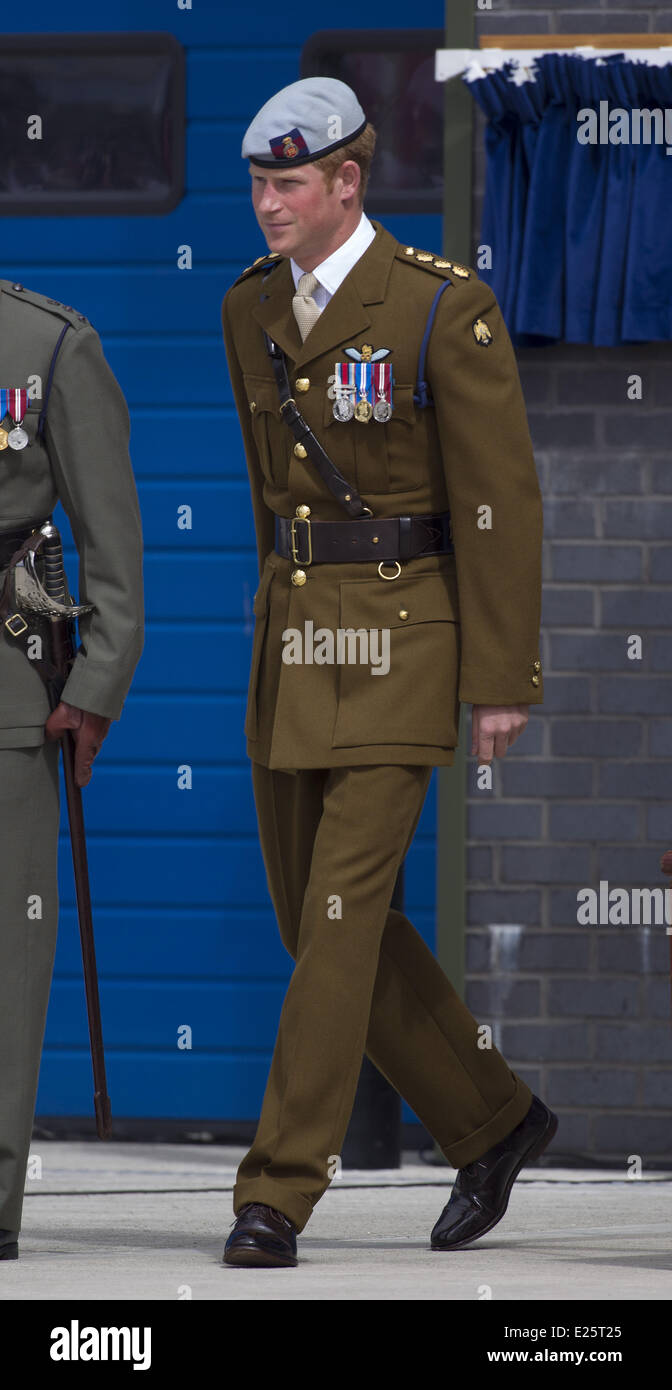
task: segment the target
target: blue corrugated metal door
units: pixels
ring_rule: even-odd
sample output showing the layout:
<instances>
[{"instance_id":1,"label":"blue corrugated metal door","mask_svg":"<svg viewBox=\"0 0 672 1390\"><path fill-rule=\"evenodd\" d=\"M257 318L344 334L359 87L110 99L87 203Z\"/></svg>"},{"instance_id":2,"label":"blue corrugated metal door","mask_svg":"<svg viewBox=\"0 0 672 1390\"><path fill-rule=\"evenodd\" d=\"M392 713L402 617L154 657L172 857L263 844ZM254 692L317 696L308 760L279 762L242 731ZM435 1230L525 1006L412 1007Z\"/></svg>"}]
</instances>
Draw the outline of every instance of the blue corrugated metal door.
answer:
<instances>
[{"instance_id":1,"label":"blue corrugated metal door","mask_svg":"<svg viewBox=\"0 0 672 1390\"><path fill-rule=\"evenodd\" d=\"M164 217L6 219L2 232L4 274L83 310L100 332L106 354L126 394L132 417L131 448L143 515L147 611L146 647L122 719L113 726L85 797L110 1094L117 1116L197 1117L224 1120L257 1118L291 961L282 947L269 903L258 843L243 725L257 571L245 465L226 370L219 320L221 297L240 269L265 248L249 205L248 168L239 155L241 134L254 111L277 89L298 77L300 47L313 29L331 26L332 12L325 3L310 11L310 29L293 26L270 0L257 5L253 13L200 4L189 12L139 0L131 7L101 1L93 19L86 0L74 0L58 7L59 28L75 32L170 29L187 49L187 190L181 205ZM60 935L38 1102L41 1115L90 1115L92 1089L69 845L62 834ZM435 796L433 784L407 865L407 904L415 924L433 945ZM438 216L382 218L398 236L435 248L442 243ZM367 8L366 27L408 25L407 6L390 0ZM54 32L54 7L37 0L30 12L34 32ZM178 270L178 247L192 247L193 269ZM441 5L434 0L422 23L441 25ZM177 524L182 507L191 507L191 528ZM69 551L70 578L76 579L76 559Z\"/></svg>"}]
</instances>

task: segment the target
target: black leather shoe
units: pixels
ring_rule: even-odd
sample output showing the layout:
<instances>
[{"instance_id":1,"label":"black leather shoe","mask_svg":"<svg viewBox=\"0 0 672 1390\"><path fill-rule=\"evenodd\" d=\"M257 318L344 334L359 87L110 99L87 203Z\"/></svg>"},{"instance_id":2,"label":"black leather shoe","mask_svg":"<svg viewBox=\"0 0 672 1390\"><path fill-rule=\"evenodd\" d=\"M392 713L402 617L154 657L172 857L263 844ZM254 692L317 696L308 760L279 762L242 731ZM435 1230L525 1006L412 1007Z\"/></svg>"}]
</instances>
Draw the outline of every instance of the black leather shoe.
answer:
<instances>
[{"instance_id":1,"label":"black leather shoe","mask_svg":"<svg viewBox=\"0 0 672 1390\"><path fill-rule=\"evenodd\" d=\"M18 1259L18 1232L2 1229L0 1229L0 1260L13 1260Z\"/></svg>"},{"instance_id":2,"label":"black leather shoe","mask_svg":"<svg viewBox=\"0 0 672 1390\"><path fill-rule=\"evenodd\" d=\"M270 1267L293 1266L298 1265L297 1254L296 1229L290 1220L275 1208L261 1203L248 1203L241 1209L225 1247L223 1259L225 1263L240 1266Z\"/></svg>"},{"instance_id":3,"label":"black leather shoe","mask_svg":"<svg viewBox=\"0 0 672 1390\"><path fill-rule=\"evenodd\" d=\"M535 1095L530 1108L524 1119L504 1140L500 1141L483 1155L459 1170L449 1200L431 1233L431 1249L436 1250L460 1249L491 1230L505 1214L512 1186L521 1169L540 1155L555 1135L558 1125L558 1117Z\"/></svg>"}]
</instances>

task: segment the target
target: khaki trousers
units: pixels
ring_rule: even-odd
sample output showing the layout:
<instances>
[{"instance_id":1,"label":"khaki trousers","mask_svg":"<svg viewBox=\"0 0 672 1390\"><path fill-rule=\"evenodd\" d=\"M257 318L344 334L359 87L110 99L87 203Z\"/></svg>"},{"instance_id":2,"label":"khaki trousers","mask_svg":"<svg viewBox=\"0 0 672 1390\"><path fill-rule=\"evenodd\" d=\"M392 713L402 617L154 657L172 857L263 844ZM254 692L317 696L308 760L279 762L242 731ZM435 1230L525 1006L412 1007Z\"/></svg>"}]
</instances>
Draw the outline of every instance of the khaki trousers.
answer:
<instances>
[{"instance_id":1,"label":"khaki trousers","mask_svg":"<svg viewBox=\"0 0 672 1390\"><path fill-rule=\"evenodd\" d=\"M234 1193L234 1213L253 1200L277 1207L301 1230L333 1177L350 1118L364 1051L404 1098L456 1169L481 1156L525 1118L533 1097L529 1087L513 1073L496 1047L479 1048L478 1025L407 916L389 907L398 869L413 839L431 777L431 766L373 765L282 772L251 763L261 846L271 895L283 943L296 962L281 1012L276 1042L255 1139L238 1170Z\"/></svg>"},{"instance_id":2,"label":"khaki trousers","mask_svg":"<svg viewBox=\"0 0 672 1390\"><path fill-rule=\"evenodd\" d=\"M40 746L0 750L0 1229L20 1230L26 1170L33 1123L41 1054L56 943L58 911L57 858L59 818L58 743L46 743Z\"/></svg>"}]
</instances>

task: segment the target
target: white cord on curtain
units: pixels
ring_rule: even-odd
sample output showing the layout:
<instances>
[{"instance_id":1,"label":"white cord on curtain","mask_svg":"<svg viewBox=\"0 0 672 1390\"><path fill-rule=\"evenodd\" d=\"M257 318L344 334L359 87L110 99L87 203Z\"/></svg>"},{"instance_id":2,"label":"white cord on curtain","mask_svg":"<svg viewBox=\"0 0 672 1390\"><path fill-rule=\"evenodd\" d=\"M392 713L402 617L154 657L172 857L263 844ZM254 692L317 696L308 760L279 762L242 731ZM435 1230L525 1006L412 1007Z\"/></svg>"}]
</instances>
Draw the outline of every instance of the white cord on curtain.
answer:
<instances>
[{"instance_id":1,"label":"white cord on curtain","mask_svg":"<svg viewBox=\"0 0 672 1390\"><path fill-rule=\"evenodd\" d=\"M636 61L652 66L665 66L672 63L672 46L660 46L656 48L619 48L609 49L587 45L583 46L530 49L498 49L494 48L466 49L443 49L435 51L435 81L446 81L463 74L468 82L483 77L490 71L499 69L508 63L514 64L510 79L517 84L535 80L534 66L536 59L550 53L567 54L597 60L598 65L606 57L622 54L630 61Z\"/></svg>"}]
</instances>

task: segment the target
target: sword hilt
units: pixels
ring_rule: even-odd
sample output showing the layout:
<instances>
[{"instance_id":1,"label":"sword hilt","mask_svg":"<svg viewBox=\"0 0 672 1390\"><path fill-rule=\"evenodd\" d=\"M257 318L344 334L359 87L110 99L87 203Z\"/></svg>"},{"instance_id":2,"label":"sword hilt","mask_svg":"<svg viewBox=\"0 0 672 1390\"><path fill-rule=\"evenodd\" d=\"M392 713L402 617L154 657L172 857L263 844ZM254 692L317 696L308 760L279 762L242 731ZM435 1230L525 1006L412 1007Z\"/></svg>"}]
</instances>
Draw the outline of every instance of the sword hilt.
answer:
<instances>
[{"instance_id":1,"label":"sword hilt","mask_svg":"<svg viewBox=\"0 0 672 1390\"><path fill-rule=\"evenodd\" d=\"M70 600L64 567L62 543L59 531L53 523L47 522L40 529L41 534L45 536L45 541L42 547L42 555L44 562L44 573L43 586L48 596L64 604Z\"/></svg>"}]
</instances>

